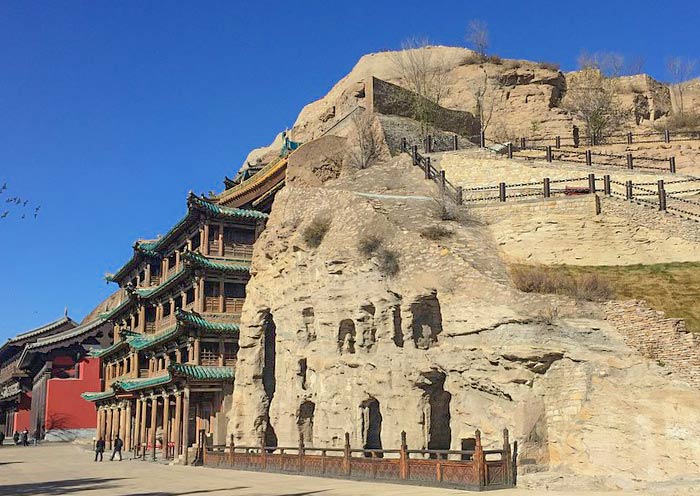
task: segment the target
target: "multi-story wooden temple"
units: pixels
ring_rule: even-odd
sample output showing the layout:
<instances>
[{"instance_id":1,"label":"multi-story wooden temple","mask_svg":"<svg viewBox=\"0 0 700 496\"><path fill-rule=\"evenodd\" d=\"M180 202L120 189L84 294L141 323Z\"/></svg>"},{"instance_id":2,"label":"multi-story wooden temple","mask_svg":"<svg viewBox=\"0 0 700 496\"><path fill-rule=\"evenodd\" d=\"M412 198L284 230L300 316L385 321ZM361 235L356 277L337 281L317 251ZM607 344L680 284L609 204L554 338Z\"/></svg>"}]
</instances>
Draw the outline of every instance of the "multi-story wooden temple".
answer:
<instances>
[{"instance_id":1,"label":"multi-story wooden temple","mask_svg":"<svg viewBox=\"0 0 700 496\"><path fill-rule=\"evenodd\" d=\"M90 437L94 434L95 420L91 405L79 397L81 392L100 384L99 360L89 356L91 350L102 348L112 340L112 330L102 318L79 325L66 315L57 320L9 339L0 349L0 429L8 436L27 428L31 435L51 439L70 439L78 437Z\"/></svg>"},{"instance_id":2,"label":"multi-story wooden temple","mask_svg":"<svg viewBox=\"0 0 700 496\"><path fill-rule=\"evenodd\" d=\"M103 389L83 394L84 398L95 403L97 410L97 435L110 443L118 433L127 448L154 455L159 449L161 456L188 459L188 448L194 444L196 433L202 429L213 443L222 443L226 436L227 425L226 413L230 410L238 342L238 326L245 297L253 244L264 227L267 214L256 210L227 207L190 193L187 201L188 213L171 230L157 240L136 242L131 260L108 279L120 284L121 302L100 317L114 325L114 343L95 354L102 360Z\"/></svg>"}]
</instances>

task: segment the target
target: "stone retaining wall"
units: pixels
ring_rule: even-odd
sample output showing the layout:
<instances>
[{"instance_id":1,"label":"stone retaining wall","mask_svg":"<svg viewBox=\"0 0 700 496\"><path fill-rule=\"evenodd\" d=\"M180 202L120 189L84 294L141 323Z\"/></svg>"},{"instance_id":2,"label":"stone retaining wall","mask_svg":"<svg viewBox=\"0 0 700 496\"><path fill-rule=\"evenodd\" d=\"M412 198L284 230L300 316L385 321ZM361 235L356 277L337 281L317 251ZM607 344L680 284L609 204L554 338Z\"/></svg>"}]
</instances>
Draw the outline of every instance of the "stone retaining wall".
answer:
<instances>
[{"instance_id":1,"label":"stone retaining wall","mask_svg":"<svg viewBox=\"0 0 700 496\"><path fill-rule=\"evenodd\" d=\"M668 367L676 377L683 380L696 387L700 388L700 336L686 330L685 323L682 319L667 318L663 312L654 310L648 307L644 301L632 300L608 302L604 306L607 320L613 324L622 335L627 345L639 351L643 356L657 361L659 365Z\"/></svg>"}]
</instances>

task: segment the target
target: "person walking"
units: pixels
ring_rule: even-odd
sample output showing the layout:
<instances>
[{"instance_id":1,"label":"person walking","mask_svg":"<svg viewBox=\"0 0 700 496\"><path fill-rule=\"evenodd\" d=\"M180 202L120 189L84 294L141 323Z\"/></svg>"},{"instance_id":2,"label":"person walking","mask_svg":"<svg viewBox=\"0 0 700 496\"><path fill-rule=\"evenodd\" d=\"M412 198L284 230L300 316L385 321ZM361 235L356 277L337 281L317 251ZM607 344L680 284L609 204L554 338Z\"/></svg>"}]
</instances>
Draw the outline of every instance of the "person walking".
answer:
<instances>
[{"instance_id":1,"label":"person walking","mask_svg":"<svg viewBox=\"0 0 700 496\"><path fill-rule=\"evenodd\" d=\"M40 428L39 430L38 426L34 432L34 446L37 446L39 442L40 438Z\"/></svg>"},{"instance_id":2,"label":"person walking","mask_svg":"<svg viewBox=\"0 0 700 496\"><path fill-rule=\"evenodd\" d=\"M2 431L0 431L0 446L2 446L4 442L5 436L4 432Z\"/></svg>"},{"instance_id":3,"label":"person walking","mask_svg":"<svg viewBox=\"0 0 700 496\"><path fill-rule=\"evenodd\" d=\"M96 443L95 446L95 460L93 461L97 462L99 456L99 461L102 462L103 460L103 455L105 448L105 441L103 438L99 438Z\"/></svg>"},{"instance_id":4,"label":"person walking","mask_svg":"<svg viewBox=\"0 0 700 496\"><path fill-rule=\"evenodd\" d=\"M23 446L29 446L29 432L27 428L25 428L22 433L21 436L21 441Z\"/></svg>"},{"instance_id":5,"label":"person walking","mask_svg":"<svg viewBox=\"0 0 700 496\"><path fill-rule=\"evenodd\" d=\"M20 433L17 431L15 431L13 435L13 440L15 445L19 445L20 443Z\"/></svg>"},{"instance_id":6,"label":"person walking","mask_svg":"<svg viewBox=\"0 0 700 496\"><path fill-rule=\"evenodd\" d=\"M114 449L110 459L110 462L114 460L116 454L120 455L119 456L119 461L122 461L122 455L121 451L123 446L123 442L118 435L117 435L114 440Z\"/></svg>"}]
</instances>

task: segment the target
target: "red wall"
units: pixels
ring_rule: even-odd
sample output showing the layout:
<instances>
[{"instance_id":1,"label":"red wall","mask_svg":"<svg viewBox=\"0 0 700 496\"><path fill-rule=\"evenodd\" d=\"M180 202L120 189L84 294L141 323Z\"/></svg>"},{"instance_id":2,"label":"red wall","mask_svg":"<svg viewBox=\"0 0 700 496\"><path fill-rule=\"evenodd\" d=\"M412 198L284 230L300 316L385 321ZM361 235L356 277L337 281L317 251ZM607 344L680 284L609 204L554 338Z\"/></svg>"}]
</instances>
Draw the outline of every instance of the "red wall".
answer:
<instances>
[{"instance_id":1,"label":"red wall","mask_svg":"<svg viewBox=\"0 0 700 496\"><path fill-rule=\"evenodd\" d=\"M21 394L17 411L15 411L13 432L22 432L25 428L32 432L29 428L30 424L31 392Z\"/></svg>"},{"instance_id":2,"label":"red wall","mask_svg":"<svg viewBox=\"0 0 700 496\"><path fill-rule=\"evenodd\" d=\"M101 390L100 373L100 360L96 358L85 358L79 362L79 379L66 379L52 378L47 381L46 418L45 429L71 429L96 428L96 415L94 405L80 397L81 393Z\"/></svg>"}]
</instances>

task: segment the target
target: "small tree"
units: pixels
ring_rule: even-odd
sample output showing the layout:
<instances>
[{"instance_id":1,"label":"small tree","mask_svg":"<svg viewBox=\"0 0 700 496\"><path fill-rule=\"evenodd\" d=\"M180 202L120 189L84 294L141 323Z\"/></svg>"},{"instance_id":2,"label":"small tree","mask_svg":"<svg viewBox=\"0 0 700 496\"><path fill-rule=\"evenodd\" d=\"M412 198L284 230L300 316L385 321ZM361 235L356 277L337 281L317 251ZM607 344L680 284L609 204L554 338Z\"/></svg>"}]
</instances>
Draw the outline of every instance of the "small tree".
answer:
<instances>
[{"instance_id":1,"label":"small tree","mask_svg":"<svg viewBox=\"0 0 700 496\"><path fill-rule=\"evenodd\" d=\"M474 93L475 103L475 114L479 120L480 132L485 135L493 116L496 98L493 90L489 85L487 72L484 69L484 77L483 82L476 89Z\"/></svg>"},{"instance_id":2,"label":"small tree","mask_svg":"<svg viewBox=\"0 0 700 496\"><path fill-rule=\"evenodd\" d=\"M627 114L619 101L614 80L605 77L598 69L587 68L571 76L566 94L562 100L562 106L584 122L585 128L589 136L601 142L605 135L620 129L624 125Z\"/></svg>"},{"instance_id":3,"label":"small tree","mask_svg":"<svg viewBox=\"0 0 700 496\"><path fill-rule=\"evenodd\" d=\"M467 29L466 39L469 45L479 56L482 61L486 59L490 41L488 26L485 22L477 19L474 19L469 22Z\"/></svg>"},{"instance_id":4,"label":"small tree","mask_svg":"<svg viewBox=\"0 0 700 496\"><path fill-rule=\"evenodd\" d=\"M412 92L411 108L414 119L421 124L421 134L427 134L430 126L435 105L439 105L446 92L446 84L447 68L444 62L435 51L430 49L427 39L410 38L402 43L402 49L394 54L393 61L406 88Z\"/></svg>"},{"instance_id":5,"label":"small tree","mask_svg":"<svg viewBox=\"0 0 700 496\"><path fill-rule=\"evenodd\" d=\"M352 137L351 144L347 152L348 161L350 165L360 169L364 169L374 164L380 159L381 153L381 141L380 132L376 127L376 123L372 114L366 110L361 112L356 112L352 117L352 122L354 130Z\"/></svg>"},{"instance_id":6,"label":"small tree","mask_svg":"<svg viewBox=\"0 0 700 496\"><path fill-rule=\"evenodd\" d=\"M680 57L674 57L667 60L666 67L672 81L671 94L673 95L675 89L675 99L679 114L683 116L684 110L683 95L689 81L692 77L695 71L697 61L692 59L684 59Z\"/></svg>"}]
</instances>

